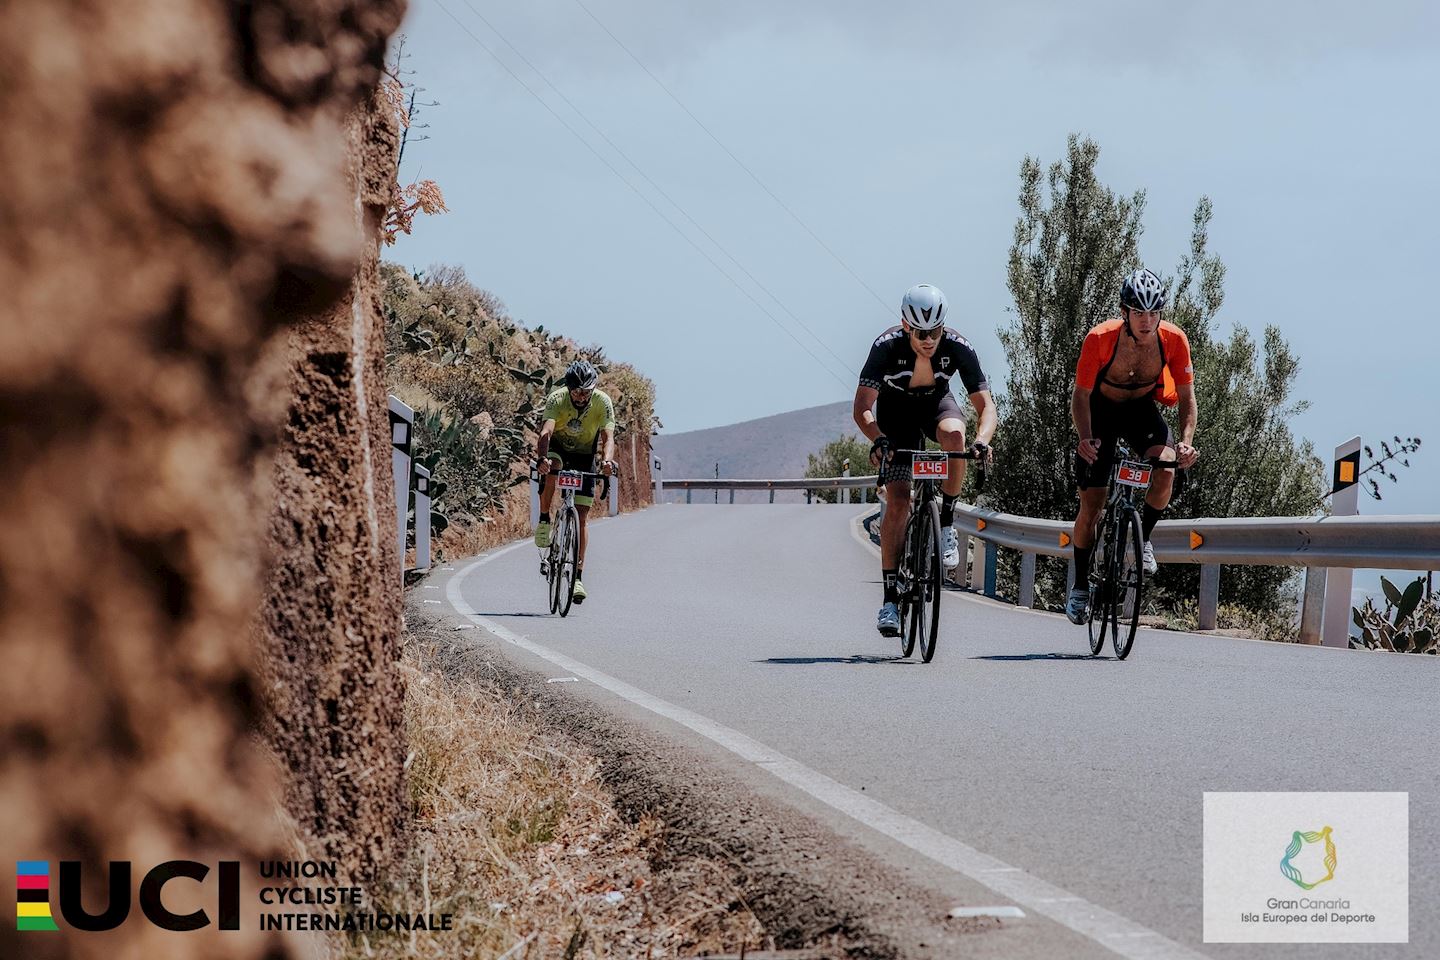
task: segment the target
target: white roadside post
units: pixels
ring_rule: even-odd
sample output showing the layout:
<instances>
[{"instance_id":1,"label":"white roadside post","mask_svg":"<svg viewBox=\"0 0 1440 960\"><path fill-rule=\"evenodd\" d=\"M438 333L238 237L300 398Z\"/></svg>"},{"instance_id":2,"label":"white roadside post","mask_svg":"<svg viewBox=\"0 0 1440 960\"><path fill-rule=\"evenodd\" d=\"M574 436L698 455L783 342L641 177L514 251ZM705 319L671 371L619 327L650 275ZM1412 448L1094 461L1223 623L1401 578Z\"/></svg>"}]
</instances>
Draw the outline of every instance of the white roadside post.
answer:
<instances>
[{"instance_id":1,"label":"white roadside post","mask_svg":"<svg viewBox=\"0 0 1440 960\"><path fill-rule=\"evenodd\" d=\"M658 457L654 457L652 466L653 472L653 503L658 504L663 503L664 493L664 487L662 469L662 460Z\"/></svg>"},{"instance_id":2,"label":"white roadside post","mask_svg":"<svg viewBox=\"0 0 1440 960\"><path fill-rule=\"evenodd\" d=\"M416 550L415 572L427 572L431 565L430 523L431 507L430 483L431 477L429 469L417 463L414 467L415 482Z\"/></svg>"},{"instance_id":3,"label":"white roadside post","mask_svg":"<svg viewBox=\"0 0 1440 960\"><path fill-rule=\"evenodd\" d=\"M618 483L616 477L612 475L609 479L608 486L608 514L611 518L617 516L619 512L618 499Z\"/></svg>"},{"instance_id":4,"label":"white roadside post","mask_svg":"<svg viewBox=\"0 0 1440 960\"><path fill-rule=\"evenodd\" d=\"M414 411L392 394L388 399L389 416L392 434L392 470L394 481L397 515L398 552L403 580L407 517L409 501L413 436Z\"/></svg>"},{"instance_id":5,"label":"white roadside post","mask_svg":"<svg viewBox=\"0 0 1440 960\"><path fill-rule=\"evenodd\" d=\"M1347 648L1351 618L1353 570L1346 568L1329 568L1325 580L1325 605L1322 631L1323 645L1335 647ZM1358 515L1359 491L1358 481L1361 440L1357 435L1335 449L1331 504L1333 517Z\"/></svg>"},{"instance_id":6,"label":"white roadside post","mask_svg":"<svg viewBox=\"0 0 1440 960\"><path fill-rule=\"evenodd\" d=\"M851 493L849 487L844 487L841 491L840 502L848 506L851 501ZM851 468L848 456L843 462L843 467L842 476L848 479L851 475Z\"/></svg>"}]
</instances>

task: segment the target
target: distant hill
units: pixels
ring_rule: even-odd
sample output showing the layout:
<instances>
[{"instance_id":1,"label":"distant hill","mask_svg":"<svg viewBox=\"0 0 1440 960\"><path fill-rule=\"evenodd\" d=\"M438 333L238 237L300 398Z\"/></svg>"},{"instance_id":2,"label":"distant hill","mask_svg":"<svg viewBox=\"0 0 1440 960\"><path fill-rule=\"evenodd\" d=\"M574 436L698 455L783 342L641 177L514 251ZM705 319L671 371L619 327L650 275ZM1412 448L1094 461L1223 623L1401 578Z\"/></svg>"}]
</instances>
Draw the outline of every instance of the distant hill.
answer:
<instances>
[{"instance_id":1,"label":"distant hill","mask_svg":"<svg viewBox=\"0 0 1440 960\"><path fill-rule=\"evenodd\" d=\"M721 478L797 478L803 476L809 454L817 452L827 443L845 434L859 434L851 415L851 402L843 401L718 427L652 437L655 455L662 460L664 478L713 478L718 460ZM737 494L737 502L768 499L768 494L743 494ZM789 495L777 494L777 501L803 499L803 495L797 492ZM721 494L722 503L729 494Z\"/></svg>"}]
</instances>

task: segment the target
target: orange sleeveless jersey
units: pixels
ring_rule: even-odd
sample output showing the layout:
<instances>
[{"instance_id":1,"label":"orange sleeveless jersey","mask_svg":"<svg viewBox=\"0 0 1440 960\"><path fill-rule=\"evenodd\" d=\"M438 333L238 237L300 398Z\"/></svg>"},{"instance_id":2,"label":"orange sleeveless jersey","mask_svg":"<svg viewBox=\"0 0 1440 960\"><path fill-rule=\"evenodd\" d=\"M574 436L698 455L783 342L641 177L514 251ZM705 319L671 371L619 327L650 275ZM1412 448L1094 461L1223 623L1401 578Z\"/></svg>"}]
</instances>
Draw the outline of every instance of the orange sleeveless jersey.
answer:
<instances>
[{"instance_id":1,"label":"orange sleeveless jersey","mask_svg":"<svg viewBox=\"0 0 1440 960\"><path fill-rule=\"evenodd\" d=\"M1166 321L1160 321L1159 330L1162 356L1164 361L1161 377L1150 396L1167 407L1178 404L1178 386L1194 383L1193 367L1188 338L1180 328ZM1114 358L1123 326L1122 319L1115 318L1097 325L1086 335L1076 370L1076 385L1082 389L1094 390L1102 372Z\"/></svg>"}]
</instances>

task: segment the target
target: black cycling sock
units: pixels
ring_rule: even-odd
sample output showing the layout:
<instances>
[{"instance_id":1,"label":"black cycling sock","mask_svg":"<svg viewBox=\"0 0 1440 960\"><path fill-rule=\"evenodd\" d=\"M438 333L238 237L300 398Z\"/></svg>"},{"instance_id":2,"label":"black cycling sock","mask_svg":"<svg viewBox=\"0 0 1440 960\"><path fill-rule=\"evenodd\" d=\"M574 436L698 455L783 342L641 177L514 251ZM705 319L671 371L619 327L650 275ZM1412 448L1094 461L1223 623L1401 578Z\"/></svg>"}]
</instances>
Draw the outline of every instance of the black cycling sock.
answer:
<instances>
[{"instance_id":1,"label":"black cycling sock","mask_svg":"<svg viewBox=\"0 0 1440 960\"><path fill-rule=\"evenodd\" d=\"M539 522L543 522L548 523L551 519L549 513L543 512L539 514Z\"/></svg>"},{"instance_id":2,"label":"black cycling sock","mask_svg":"<svg viewBox=\"0 0 1440 960\"><path fill-rule=\"evenodd\" d=\"M1142 537L1144 541L1149 541L1153 530L1156 524L1160 519L1163 514L1163 508L1156 508L1147 502L1144 505L1142 513Z\"/></svg>"},{"instance_id":3,"label":"black cycling sock","mask_svg":"<svg viewBox=\"0 0 1440 960\"><path fill-rule=\"evenodd\" d=\"M583 579L582 574L582 570L580 567L576 567L574 580L579 581Z\"/></svg>"},{"instance_id":4,"label":"black cycling sock","mask_svg":"<svg viewBox=\"0 0 1440 960\"><path fill-rule=\"evenodd\" d=\"M1081 589L1086 582L1094 545L1087 547L1081 547L1077 543L1074 547L1075 571L1072 589Z\"/></svg>"},{"instance_id":5,"label":"black cycling sock","mask_svg":"<svg viewBox=\"0 0 1440 960\"><path fill-rule=\"evenodd\" d=\"M884 603L898 603L898 568L891 568L889 569L882 569L882 579L884 587Z\"/></svg>"},{"instance_id":6,"label":"black cycling sock","mask_svg":"<svg viewBox=\"0 0 1440 960\"><path fill-rule=\"evenodd\" d=\"M940 512L940 522L942 527L948 527L954 524L954 504L958 497L958 495L953 496L942 491L942 500Z\"/></svg>"}]
</instances>

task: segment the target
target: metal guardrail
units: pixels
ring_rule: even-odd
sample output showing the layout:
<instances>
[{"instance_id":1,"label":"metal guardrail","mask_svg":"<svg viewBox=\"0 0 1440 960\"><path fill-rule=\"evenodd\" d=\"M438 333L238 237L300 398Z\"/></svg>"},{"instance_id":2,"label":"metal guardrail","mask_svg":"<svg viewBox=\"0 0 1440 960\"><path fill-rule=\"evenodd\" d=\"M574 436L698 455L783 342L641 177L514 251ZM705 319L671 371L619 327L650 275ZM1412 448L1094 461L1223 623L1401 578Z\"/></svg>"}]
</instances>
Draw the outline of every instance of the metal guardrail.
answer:
<instances>
[{"instance_id":1,"label":"metal guardrail","mask_svg":"<svg viewBox=\"0 0 1440 960\"><path fill-rule=\"evenodd\" d=\"M663 489L677 488L687 490L686 503L692 503L692 492L696 490L730 491L730 502L734 503L734 492L738 490L746 491L767 490L771 492L770 502L774 503L774 490L804 490L810 503L814 491L833 489L843 490L872 488L876 485L877 475L816 478L775 479L723 478L681 479L663 479Z\"/></svg>"},{"instance_id":2,"label":"metal guardrail","mask_svg":"<svg viewBox=\"0 0 1440 960\"><path fill-rule=\"evenodd\" d=\"M1333 516L1321 517L1213 518L1161 521L1151 537L1158 561L1201 564L1198 622L1202 631L1216 628L1221 565L1264 565L1302 567L1305 571L1299 634L1303 643L1319 644L1328 570L1377 569L1440 570L1440 516ZM1007 514L956 503L955 524L958 534L977 540L970 565L955 572L961 586L974 584L990 597L996 596L997 549L1013 549L1022 553L1018 605L1033 606L1036 556L1073 557L1070 521L1046 520ZM753 490L779 490L807 490L807 502L813 490L869 488L877 482L873 476L781 479L664 479L664 486L686 489L688 503L693 490L730 490Z\"/></svg>"}]
</instances>

